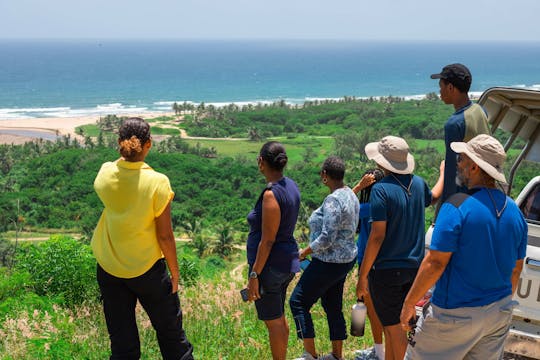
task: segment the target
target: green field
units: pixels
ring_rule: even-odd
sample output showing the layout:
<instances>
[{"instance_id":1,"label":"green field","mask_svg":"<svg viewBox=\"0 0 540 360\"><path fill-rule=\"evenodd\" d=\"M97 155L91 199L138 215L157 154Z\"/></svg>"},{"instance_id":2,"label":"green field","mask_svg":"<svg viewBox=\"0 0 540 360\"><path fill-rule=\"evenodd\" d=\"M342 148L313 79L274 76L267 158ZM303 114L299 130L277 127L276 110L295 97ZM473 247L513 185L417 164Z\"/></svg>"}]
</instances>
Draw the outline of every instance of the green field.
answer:
<instances>
[{"instance_id":1,"label":"green field","mask_svg":"<svg viewBox=\"0 0 540 360\"><path fill-rule=\"evenodd\" d=\"M331 153L334 143L334 139L330 137L304 136L299 136L295 138L277 137L268 138L263 141L235 140L213 140L207 139L203 140L197 139L186 139L185 141L192 146L196 146L197 143L205 147L215 147L219 156L235 157L241 155L251 158L256 159L263 144L267 141L275 140L284 144L291 165L301 161L306 154L307 149L313 149L309 152L315 156L311 159L316 163L320 163Z\"/></svg>"}]
</instances>

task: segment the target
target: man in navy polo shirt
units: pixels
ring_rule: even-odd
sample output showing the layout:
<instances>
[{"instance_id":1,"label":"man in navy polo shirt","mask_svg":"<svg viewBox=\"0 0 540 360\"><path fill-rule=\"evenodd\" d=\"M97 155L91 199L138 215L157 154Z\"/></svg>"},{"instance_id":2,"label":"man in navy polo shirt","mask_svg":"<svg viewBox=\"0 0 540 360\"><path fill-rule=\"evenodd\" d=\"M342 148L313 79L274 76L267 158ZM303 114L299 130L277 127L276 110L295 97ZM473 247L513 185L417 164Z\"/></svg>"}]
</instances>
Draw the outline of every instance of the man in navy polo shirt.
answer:
<instances>
[{"instance_id":1,"label":"man in navy polo shirt","mask_svg":"<svg viewBox=\"0 0 540 360\"><path fill-rule=\"evenodd\" d=\"M456 171L457 167L456 160L457 154L451 149L450 144L453 142L466 142L479 134L490 134L486 113L480 105L471 102L468 94L472 81L472 76L468 68L462 64L457 63L445 66L440 73L431 75L431 79L439 79L440 95L441 99L444 103L453 105L455 112L448 119L444 127L445 144L446 150L444 176L444 187L441 201L444 202L448 197L457 192L465 192L467 188L456 186Z\"/></svg>"},{"instance_id":2,"label":"man in navy polo shirt","mask_svg":"<svg viewBox=\"0 0 540 360\"><path fill-rule=\"evenodd\" d=\"M404 299L413 282L424 255L425 208L440 196L442 189L442 175L431 192L424 179L413 174L414 166L414 159L405 140L394 136L386 136L381 141L367 144L364 151L370 160L374 160L386 176L373 185L370 196L370 216L372 224L357 282L357 295L360 299L369 293L373 301L374 307L383 327L385 338L385 359L390 360L402 360L407 346L406 335L400 325L400 314Z\"/></svg>"},{"instance_id":3,"label":"man in navy polo shirt","mask_svg":"<svg viewBox=\"0 0 540 360\"><path fill-rule=\"evenodd\" d=\"M452 142L451 147L458 155L458 178L468 189L468 193L457 193L450 197L441 207L434 230L430 250L423 261L413 285L405 299L401 315L401 324L404 330L411 330L410 321L416 317L415 303L436 283L431 305L419 320L404 359L501 359L506 337L508 333L514 304L512 297L519 279L527 246L527 225L522 214L514 202L496 187L496 182L506 182L502 167L506 157L503 147L496 139L482 133L468 142Z\"/></svg>"}]
</instances>

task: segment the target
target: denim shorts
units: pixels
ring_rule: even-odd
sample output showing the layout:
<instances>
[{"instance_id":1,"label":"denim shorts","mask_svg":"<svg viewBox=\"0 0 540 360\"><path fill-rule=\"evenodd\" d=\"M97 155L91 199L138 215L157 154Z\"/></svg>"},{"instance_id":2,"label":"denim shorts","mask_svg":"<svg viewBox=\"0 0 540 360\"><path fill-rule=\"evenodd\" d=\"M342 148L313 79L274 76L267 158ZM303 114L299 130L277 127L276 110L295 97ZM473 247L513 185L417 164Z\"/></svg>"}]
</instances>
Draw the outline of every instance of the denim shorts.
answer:
<instances>
[{"instance_id":1,"label":"denim shorts","mask_svg":"<svg viewBox=\"0 0 540 360\"><path fill-rule=\"evenodd\" d=\"M255 303L255 304L259 320L272 320L277 319L284 315L284 307L287 288L295 274L290 272L282 272L277 270L271 266L265 266L259 277L260 292L261 296Z\"/></svg>"}]
</instances>

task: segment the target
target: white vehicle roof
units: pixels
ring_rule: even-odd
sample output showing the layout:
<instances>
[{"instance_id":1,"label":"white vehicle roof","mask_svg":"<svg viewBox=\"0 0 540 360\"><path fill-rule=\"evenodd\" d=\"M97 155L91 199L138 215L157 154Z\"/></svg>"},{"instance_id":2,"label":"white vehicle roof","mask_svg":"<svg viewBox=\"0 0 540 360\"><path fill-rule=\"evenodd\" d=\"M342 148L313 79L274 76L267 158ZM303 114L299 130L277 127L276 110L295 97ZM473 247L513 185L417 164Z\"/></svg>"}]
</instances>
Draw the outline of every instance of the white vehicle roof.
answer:
<instances>
[{"instance_id":1,"label":"white vehicle roof","mask_svg":"<svg viewBox=\"0 0 540 360\"><path fill-rule=\"evenodd\" d=\"M525 140L526 144L510 170L510 175L508 180L509 184L508 192L510 191L515 172L522 160L527 160L536 162L540 162L540 91L530 90L517 88L497 87L486 90L477 102L485 108L488 114L488 121L491 126L492 134L498 129L511 133L510 137L504 146L507 152L517 137Z\"/></svg>"}]
</instances>

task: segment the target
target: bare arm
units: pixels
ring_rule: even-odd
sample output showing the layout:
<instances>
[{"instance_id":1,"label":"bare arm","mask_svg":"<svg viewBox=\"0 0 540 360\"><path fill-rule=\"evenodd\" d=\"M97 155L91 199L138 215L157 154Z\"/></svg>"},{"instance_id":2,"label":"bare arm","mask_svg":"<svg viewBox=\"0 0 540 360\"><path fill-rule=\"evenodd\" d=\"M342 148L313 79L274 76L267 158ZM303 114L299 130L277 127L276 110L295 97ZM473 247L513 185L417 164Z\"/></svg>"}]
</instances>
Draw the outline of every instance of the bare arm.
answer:
<instances>
[{"instance_id":1,"label":"bare arm","mask_svg":"<svg viewBox=\"0 0 540 360\"><path fill-rule=\"evenodd\" d=\"M432 193L432 205L436 203L441 197L444 189L444 175L445 161L443 160L440 165L440 174L438 180L434 186L431 191Z\"/></svg>"},{"instance_id":2,"label":"bare arm","mask_svg":"<svg viewBox=\"0 0 540 360\"><path fill-rule=\"evenodd\" d=\"M156 225L156 232L159 245L167 263L171 275L172 287L172 293L176 293L178 291L179 273L179 269L176 250L176 245L171 223L171 203L169 203L162 214L155 219Z\"/></svg>"},{"instance_id":3,"label":"bare arm","mask_svg":"<svg viewBox=\"0 0 540 360\"><path fill-rule=\"evenodd\" d=\"M352 191L356 194L357 194L361 191L375 182L375 176L372 174L365 174L360 180L352 189Z\"/></svg>"},{"instance_id":4,"label":"bare arm","mask_svg":"<svg viewBox=\"0 0 540 360\"><path fill-rule=\"evenodd\" d=\"M434 250L430 250L422 262L417 275L412 286L407 295L404 302L400 318L402 327L408 330L410 328L409 323L410 319L415 317L416 315L415 305L437 281L444 271L452 255L452 252L443 252Z\"/></svg>"},{"instance_id":5,"label":"bare arm","mask_svg":"<svg viewBox=\"0 0 540 360\"><path fill-rule=\"evenodd\" d=\"M519 279L523 266L524 260L520 259L516 261L516 264L513 270L511 278L512 288L512 294L514 294L517 288L518 283Z\"/></svg>"},{"instance_id":6,"label":"bare arm","mask_svg":"<svg viewBox=\"0 0 540 360\"><path fill-rule=\"evenodd\" d=\"M367 279L369 272L372 267L379 252L385 237L387 222L385 221L376 221L372 223L371 231L367 243L362 263L359 270L356 293L358 298L361 298L368 294L368 288Z\"/></svg>"},{"instance_id":7,"label":"bare arm","mask_svg":"<svg viewBox=\"0 0 540 360\"><path fill-rule=\"evenodd\" d=\"M252 270L258 274L260 274L264 267L274 243L277 232L279 228L281 214L279 205L272 191L266 191L263 196L262 209L262 233L261 240L259 244L255 261ZM259 283L258 279L253 279L249 279L248 287L250 299L260 299L259 288Z\"/></svg>"}]
</instances>

